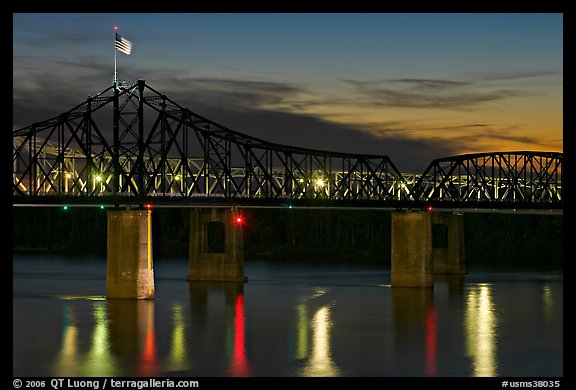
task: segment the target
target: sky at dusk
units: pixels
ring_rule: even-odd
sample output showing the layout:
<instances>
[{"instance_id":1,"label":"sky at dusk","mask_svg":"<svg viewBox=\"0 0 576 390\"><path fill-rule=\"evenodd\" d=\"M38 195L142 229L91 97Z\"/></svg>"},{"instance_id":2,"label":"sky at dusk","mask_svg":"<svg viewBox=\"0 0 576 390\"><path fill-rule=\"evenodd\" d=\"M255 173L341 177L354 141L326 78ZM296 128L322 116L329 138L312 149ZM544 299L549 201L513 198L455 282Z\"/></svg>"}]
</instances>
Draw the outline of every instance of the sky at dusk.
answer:
<instances>
[{"instance_id":1,"label":"sky at dusk","mask_svg":"<svg viewBox=\"0 0 576 390\"><path fill-rule=\"evenodd\" d=\"M119 79L141 80L183 106L228 128L273 142L333 151L388 155L402 172L423 170L432 159L465 153L520 150L563 151L563 15L559 13L271 13L238 14L166 13L109 14L105 13L14 13L13 18L13 129L57 116L111 85L114 71L114 25L133 44L131 56L117 52Z\"/></svg>"}]
</instances>

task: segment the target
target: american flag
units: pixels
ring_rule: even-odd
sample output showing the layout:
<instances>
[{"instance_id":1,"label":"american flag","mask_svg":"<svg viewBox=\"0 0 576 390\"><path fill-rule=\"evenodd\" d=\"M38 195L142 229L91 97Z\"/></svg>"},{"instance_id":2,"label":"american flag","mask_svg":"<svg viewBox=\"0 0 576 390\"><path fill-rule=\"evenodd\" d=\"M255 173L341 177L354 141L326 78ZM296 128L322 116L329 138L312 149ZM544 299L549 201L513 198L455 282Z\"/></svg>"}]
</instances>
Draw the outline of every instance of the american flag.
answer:
<instances>
[{"instance_id":1,"label":"american flag","mask_svg":"<svg viewBox=\"0 0 576 390\"><path fill-rule=\"evenodd\" d=\"M132 45L131 41L128 40L120 35L120 34L116 33L115 44L115 49L127 55L131 54Z\"/></svg>"}]
</instances>

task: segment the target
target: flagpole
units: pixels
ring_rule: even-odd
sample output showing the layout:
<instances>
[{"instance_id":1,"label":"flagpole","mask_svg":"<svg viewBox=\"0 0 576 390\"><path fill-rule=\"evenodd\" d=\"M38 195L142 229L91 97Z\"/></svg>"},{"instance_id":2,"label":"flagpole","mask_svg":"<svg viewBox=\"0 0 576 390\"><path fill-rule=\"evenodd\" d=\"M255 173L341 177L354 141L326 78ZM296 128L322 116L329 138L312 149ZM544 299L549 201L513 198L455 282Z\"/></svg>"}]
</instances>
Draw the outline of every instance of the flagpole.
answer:
<instances>
[{"instance_id":1,"label":"flagpole","mask_svg":"<svg viewBox=\"0 0 576 390\"><path fill-rule=\"evenodd\" d=\"M123 86L128 85L124 82L118 80L117 65L117 50L127 55L131 55L132 44L129 40L121 36L118 32L118 26L114 26L115 35L114 42L114 74L113 83L115 88L118 88L121 83Z\"/></svg>"},{"instance_id":2,"label":"flagpole","mask_svg":"<svg viewBox=\"0 0 576 390\"><path fill-rule=\"evenodd\" d=\"M113 84L115 88L117 85L117 59L116 40L116 36L118 28L117 26L114 26L115 35L114 36L114 73Z\"/></svg>"}]
</instances>

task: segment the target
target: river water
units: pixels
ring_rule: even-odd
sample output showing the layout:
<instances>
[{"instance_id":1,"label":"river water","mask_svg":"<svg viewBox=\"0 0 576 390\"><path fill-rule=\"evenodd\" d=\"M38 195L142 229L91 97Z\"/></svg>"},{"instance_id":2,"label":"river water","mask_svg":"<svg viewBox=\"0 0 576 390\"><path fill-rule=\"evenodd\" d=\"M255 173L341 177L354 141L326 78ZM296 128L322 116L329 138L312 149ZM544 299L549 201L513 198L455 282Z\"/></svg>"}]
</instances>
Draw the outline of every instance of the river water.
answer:
<instances>
[{"instance_id":1,"label":"river water","mask_svg":"<svg viewBox=\"0 0 576 390\"><path fill-rule=\"evenodd\" d=\"M267 377L332 376L355 377L472 377L476 376L563 377L563 270L509 270L471 269L466 276L435 276L434 289L390 288L390 270L383 265L343 265L246 261L247 284L186 282L187 264L185 259L155 259L156 299L147 301L106 300L106 263L103 257L14 254L13 259L13 376L67 377L172 376L203 377L250 376Z\"/></svg>"}]
</instances>

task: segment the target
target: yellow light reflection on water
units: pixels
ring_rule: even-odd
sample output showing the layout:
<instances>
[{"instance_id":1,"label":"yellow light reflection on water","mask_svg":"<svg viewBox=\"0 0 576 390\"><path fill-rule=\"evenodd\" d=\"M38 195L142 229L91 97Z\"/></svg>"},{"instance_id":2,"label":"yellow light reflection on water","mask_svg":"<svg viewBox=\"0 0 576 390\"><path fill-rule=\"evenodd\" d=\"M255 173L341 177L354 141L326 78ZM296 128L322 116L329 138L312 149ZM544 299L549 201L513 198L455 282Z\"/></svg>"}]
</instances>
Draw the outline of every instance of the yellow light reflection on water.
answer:
<instances>
[{"instance_id":1,"label":"yellow light reflection on water","mask_svg":"<svg viewBox=\"0 0 576 390\"><path fill-rule=\"evenodd\" d=\"M86 376L114 376L116 373L114 360L110 350L108 322L106 310L105 306L105 302L99 301L95 301L93 308L93 318L95 323L92 332L90 348L86 355L85 363L82 368Z\"/></svg>"},{"instance_id":2,"label":"yellow light reflection on water","mask_svg":"<svg viewBox=\"0 0 576 390\"><path fill-rule=\"evenodd\" d=\"M497 375L496 347L497 325L497 321L491 296L490 285L486 284L481 284L469 290L467 301L465 316L465 327L467 346L467 354L473 358L473 376L484 377L492 377Z\"/></svg>"},{"instance_id":3,"label":"yellow light reflection on water","mask_svg":"<svg viewBox=\"0 0 576 390\"><path fill-rule=\"evenodd\" d=\"M59 299L66 300L81 300L100 301L105 301L107 297L96 295L61 295L63 296L58 296Z\"/></svg>"},{"instance_id":4,"label":"yellow light reflection on water","mask_svg":"<svg viewBox=\"0 0 576 390\"><path fill-rule=\"evenodd\" d=\"M296 306L297 316L297 338L296 359L305 359L308 355L308 315L308 310L306 304L300 304Z\"/></svg>"},{"instance_id":5,"label":"yellow light reflection on water","mask_svg":"<svg viewBox=\"0 0 576 390\"><path fill-rule=\"evenodd\" d=\"M326 377L339 375L339 369L333 361L331 355L331 341L330 334L332 326L331 315L331 309L329 305L324 305L316 311L311 323L313 333L312 340L312 346L311 355L302 373L305 376L317 376Z\"/></svg>"},{"instance_id":6,"label":"yellow light reflection on water","mask_svg":"<svg viewBox=\"0 0 576 390\"><path fill-rule=\"evenodd\" d=\"M328 292L328 290L321 288L317 287L316 289L315 287L313 294L308 298L311 299L317 298L324 295Z\"/></svg>"},{"instance_id":7,"label":"yellow light reflection on water","mask_svg":"<svg viewBox=\"0 0 576 390\"><path fill-rule=\"evenodd\" d=\"M78 328L76 325L76 317L70 306L64 306L64 318L61 347L54 361L54 368L55 376L59 376L63 377L70 376L77 376L78 350Z\"/></svg>"},{"instance_id":8,"label":"yellow light reflection on water","mask_svg":"<svg viewBox=\"0 0 576 390\"><path fill-rule=\"evenodd\" d=\"M182 315L183 309L181 304L173 304L172 309L173 327L172 331L169 356L167 366L167 370L172 371L178 371L183 370L189 367L188 358L186 352L186 339L184 329L185 328L183 314Z\"/></svg>"},{"instance_id":9,"label":"yellow light reflection on water","mask_svg":"<svg viewBox=\"0 0 576 390\"><path fill-rule=\"evenodd\" d=\"M542 297L544 305L545 318L548 322L549 321L553 319L553 302L554 300L551 287L548 285L544 285L543 288L542 293Z\"/></svg>"}]
</instances>

